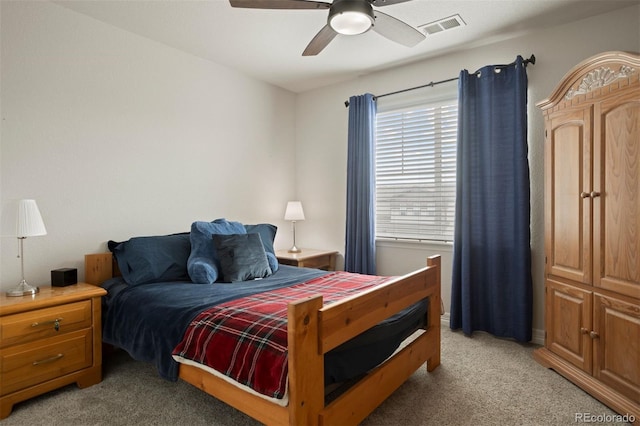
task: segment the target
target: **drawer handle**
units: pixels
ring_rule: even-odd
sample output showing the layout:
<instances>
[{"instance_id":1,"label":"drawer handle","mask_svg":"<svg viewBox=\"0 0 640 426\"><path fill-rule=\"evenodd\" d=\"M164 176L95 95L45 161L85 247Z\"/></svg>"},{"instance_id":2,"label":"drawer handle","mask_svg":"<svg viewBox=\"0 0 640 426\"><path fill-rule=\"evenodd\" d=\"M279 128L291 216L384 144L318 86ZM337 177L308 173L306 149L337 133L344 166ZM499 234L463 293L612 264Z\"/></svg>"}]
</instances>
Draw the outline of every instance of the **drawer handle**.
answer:
<instances>
[{"instance_id":1,"label":"drawer handle","mask_svg":"<svg viewBox=\"0 0 640 426\"><path fill-rule=\"evenodd\" d=\"M31 327L35 327L53 324L56 331L59 331L60 327L60 321L63 321L63 318L56 318L56 319L39 323L40 322L36 322L32 323Z\"/></svg>"},{"instance_id":2,"label":"drawer handle","mask_svg":"<svg viewBox=\"0 0 640 426\"><path fill-rule=\"evenodd\" d=\"M32 364L35 366L55 361L63 357L65 355L60 353L52 357L46 359L35 361Z\"/></svg>"}]
</instances>

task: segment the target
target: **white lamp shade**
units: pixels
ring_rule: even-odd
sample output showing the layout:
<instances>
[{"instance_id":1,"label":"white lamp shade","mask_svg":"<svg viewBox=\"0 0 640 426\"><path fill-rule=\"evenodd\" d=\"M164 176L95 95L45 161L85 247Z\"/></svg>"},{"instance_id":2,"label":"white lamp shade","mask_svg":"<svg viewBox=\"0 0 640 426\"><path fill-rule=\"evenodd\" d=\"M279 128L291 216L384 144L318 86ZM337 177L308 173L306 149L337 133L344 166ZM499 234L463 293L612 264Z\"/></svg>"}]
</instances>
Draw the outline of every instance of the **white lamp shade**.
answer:
<instances>
[{"instance_id":1,"label":"white lamp shade","mask_svg":"<svg viewBox=\"0 0 640 426\"><path fill-rule=\"evenodd\" d=\"M305 218L302 205L300 201L289 201L286 208L284 220L294 221L305 220Z\"/></svg>"},{"instance_id":2,"label":"white lamp shade","mask_svg":"<svg viewBox=\"0 0 640 426\"><path fill-rule=\"evenodd\" d=\"M20 238L46 235L47 233L46 229L39 210L35 200L29 199L19 201L17 221L17 237Z\"/></svg>"}]
</instances>

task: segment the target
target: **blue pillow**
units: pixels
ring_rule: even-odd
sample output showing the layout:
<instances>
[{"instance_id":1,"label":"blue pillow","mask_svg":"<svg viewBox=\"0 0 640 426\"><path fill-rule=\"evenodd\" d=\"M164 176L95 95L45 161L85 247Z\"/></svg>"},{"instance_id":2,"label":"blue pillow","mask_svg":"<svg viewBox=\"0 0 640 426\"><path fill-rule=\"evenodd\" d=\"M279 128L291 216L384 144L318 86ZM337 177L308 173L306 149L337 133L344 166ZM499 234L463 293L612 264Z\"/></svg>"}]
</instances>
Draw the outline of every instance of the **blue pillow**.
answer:
<instances>
[{"instance_id":1,"label":"blue pillow","mask_svg":"<svg viewBox=\"0 0 640 426\"><path fill-rule=\"evenodd\" d=\"M187 269L187 261L191 251L190 238L188 233L159 236L135 237L123 242L108 241L108 246L115 257L119 268L125 281L130 285L137 285L157 282L178 281L190 281Z\"/></svg>"},{"instance_id":2,"label":"blue pillow","mask_svg":"<svg viewBox=\"0 0 640 426\"><path fill-rule=\"evenodd\" d=\"M272 272L277 272L279 265L275 252L273 243L277 232L277 226L270 224L258 224L256 225L245 225L246 233L257 233L259 234L266 253L268 262Z\"/></svg>"},{"instance_id":3,"label":"blue pillow","mask_svg":"<svg viewBox=\"0 0 640 426\"><path fill-rule=\"evenodd\" d=\"M235 234L227 235L215 234L212 236L217 256L220 262L220 270L223 282L238 282L252 280L258 278L263 278L272 274L260 234L256 233L251 233L247 234Z\"/></svg>"},{"instance_id":4,"label":"blue pillow","mask_svg":"<svg viewBox=\"0 0 640 426\"><path fill-rule=\"evenodd\" d=\"M190 236L191 246L191 252L188 258L187 265L188 275L194 283L212 284L219 278L219 273L220 265L212 239L213 234L221 234L225 235L234 234L246 234L246 230L242 224L238 222L227 221L226 219L217 219L212 222L197 221L192 224Z\"/></svg>"}]
</instances>

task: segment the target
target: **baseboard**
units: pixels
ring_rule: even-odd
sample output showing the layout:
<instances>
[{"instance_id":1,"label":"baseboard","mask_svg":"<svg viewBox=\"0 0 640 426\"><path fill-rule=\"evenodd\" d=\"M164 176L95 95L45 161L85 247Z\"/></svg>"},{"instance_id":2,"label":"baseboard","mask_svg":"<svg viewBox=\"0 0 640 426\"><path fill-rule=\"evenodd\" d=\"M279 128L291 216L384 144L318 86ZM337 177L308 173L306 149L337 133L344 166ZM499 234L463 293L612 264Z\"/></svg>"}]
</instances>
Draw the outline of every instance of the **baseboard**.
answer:
<instances>
[{"instance_id":1,"label":"baseboard","mask_svg":"<svg viewBox=\"0 0 640 426\"><path fill-rule=\"evenodd\" d=\"M532 329L532 338L531 343L540 345L544 345L544 330L536 329ZM446 314L441 315L441 324L445 326L449 326L450 322L450 314L448 313L444 313Z\"/></svg>"},{"instance_id":2,"label":"baseboard","mask_svg":"<svg viewBox=\"0 0 640 426\"><path fill-rule=\"evenodd\" d=\"M532 328L532 339L531 343L537 344L543 346L545 341L545 334L544 330L534 328L533 330Z\"/></svg>"},{"instance_id":3,"label":"baseboard","mask_svg":"<svg viewBox=\"0 0 640 426\"><path fill-rule=\"evenodd\" d=\"M447 326L449 326L450 322L450 317L449 313L443 313L445 314L441 315L441 324Z\"/></svg>"}]
</instances>

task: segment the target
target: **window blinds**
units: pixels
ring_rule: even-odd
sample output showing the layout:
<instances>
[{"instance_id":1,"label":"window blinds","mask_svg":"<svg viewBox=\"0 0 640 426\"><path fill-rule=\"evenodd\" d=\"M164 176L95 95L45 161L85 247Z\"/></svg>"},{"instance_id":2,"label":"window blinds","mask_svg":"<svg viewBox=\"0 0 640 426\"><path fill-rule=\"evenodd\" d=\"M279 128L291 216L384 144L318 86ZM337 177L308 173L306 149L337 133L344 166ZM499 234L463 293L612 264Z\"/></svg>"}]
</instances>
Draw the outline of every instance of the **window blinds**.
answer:
<instances>
[{"instance_id":1,"label":"window blinds","mask_svg":"<svg viewBox=\"0 0 640 426\"><path fill-rule=\"evenodd\" d=\"M376 238L446 241L453 241L455 206L457 118L457 98L444 101L378 113L376 127Z\"/></svg>"}]
</instances>

